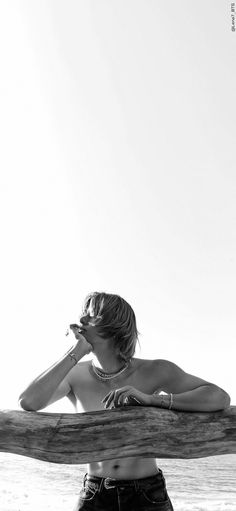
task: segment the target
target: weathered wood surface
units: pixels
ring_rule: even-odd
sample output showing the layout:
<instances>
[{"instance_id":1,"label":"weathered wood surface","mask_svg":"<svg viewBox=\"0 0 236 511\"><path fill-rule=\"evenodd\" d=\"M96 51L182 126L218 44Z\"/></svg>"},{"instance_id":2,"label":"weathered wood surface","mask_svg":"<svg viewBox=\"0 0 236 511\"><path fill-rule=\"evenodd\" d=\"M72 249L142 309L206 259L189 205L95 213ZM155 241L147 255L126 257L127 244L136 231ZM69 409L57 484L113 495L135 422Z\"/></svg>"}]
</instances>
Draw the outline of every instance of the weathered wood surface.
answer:
<instances>
[{"instance_id":1,"label":"weathered wood surface","mask_svg":"<svg viewBox=\"0 0 236 511\"><path fill-rule=\"evenodd\" d=\"M223 411L207 413L194 413L170 411L152 407L127 407L94 412L71 414L17 411L5 410L0 411L0 451L22 455L49 462L69 464L80 464L117 458L141 456L147 457L191 459L219 455L236 453L236 407L231 407Z\"/></svg>"}]
</instances>

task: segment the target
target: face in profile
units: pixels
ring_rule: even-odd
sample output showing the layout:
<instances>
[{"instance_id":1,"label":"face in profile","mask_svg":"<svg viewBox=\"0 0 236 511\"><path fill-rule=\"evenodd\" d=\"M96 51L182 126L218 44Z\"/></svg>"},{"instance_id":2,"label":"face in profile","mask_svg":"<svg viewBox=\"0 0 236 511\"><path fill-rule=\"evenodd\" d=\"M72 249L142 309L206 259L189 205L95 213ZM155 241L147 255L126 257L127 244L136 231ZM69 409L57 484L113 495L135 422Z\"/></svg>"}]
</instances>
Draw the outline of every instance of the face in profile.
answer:
<instances>
[{"instance_id":1,"label":"face in profile","mask_svg":"<svg viewBox=\"0 0 236 511\"><path fill-rule=\"evenodd\" d=\"M79 329L82 334L86 339L87 341L92 343L92 342L98 335L96 324L97 314L96 316L95 311L92 303L90 302L83 312L80 318L80 322Z\"/></svg>"},{"instance_id":2,"label":"face in profile","mask_svg":"<svg viewBox=\"0 0 236 511\"><path fill-rule=\"evenodd\" d=\"M129 360L134 355L137 339L138 341L138 333L134 311L127 301L118 295L101 292L92 292L86 298L83 307L83 311L80 318L81 333L94 348L98 342L109 341L109 347L113 347L118 357L124 360ZM112 346L110 342L112 340Z\"/></svg>"}]
</instances>

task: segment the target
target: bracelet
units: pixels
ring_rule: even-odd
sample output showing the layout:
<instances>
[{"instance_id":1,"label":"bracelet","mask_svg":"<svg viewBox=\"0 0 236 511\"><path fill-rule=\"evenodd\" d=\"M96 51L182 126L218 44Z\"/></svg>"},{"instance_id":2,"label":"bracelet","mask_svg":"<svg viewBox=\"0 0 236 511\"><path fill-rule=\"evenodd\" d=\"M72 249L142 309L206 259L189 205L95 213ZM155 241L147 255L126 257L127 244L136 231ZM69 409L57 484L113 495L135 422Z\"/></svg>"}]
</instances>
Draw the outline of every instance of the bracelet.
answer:
<instances>
[{"instance_id":1,"label":"bracelet","mask_svg":"<svg viewBox=\"0 0 236 511\"><path fill-rule=\"evenodd\" d=\"M160 395L160 396L161 397L161 401L160 406L162 408L166 408L166 406L163 406L166 404L165 400L165 395L167 394L161 394L161 396L159 393L159 391L157 390L153 392L153 396L154 395ZM166 395L169 397L169 404L168 409L171 410L173 406L173 394L171 393Z\"/></svg>"},{"instance_id":2,"label":"bracelet","mask_svg":"<svg viewBox=\"0 0 236 511\"><path fill-rule=\"evenodd\" d=\"M169 410L171 410L173 405L173 395L174 394L170 393L170 397Z\"/></svg>"},{"instance_id":3,"label":"bracelet","mask_svg":"<svg viewBox=\"0 0 236 511\"><path fill-rule=\"evenodd\" d=\"M76 357L75 353L68 353L68 354L72 361L73 360L74 360L74 364L75 366L78 362L78 361Z\"/></svg>"}]
</instances>

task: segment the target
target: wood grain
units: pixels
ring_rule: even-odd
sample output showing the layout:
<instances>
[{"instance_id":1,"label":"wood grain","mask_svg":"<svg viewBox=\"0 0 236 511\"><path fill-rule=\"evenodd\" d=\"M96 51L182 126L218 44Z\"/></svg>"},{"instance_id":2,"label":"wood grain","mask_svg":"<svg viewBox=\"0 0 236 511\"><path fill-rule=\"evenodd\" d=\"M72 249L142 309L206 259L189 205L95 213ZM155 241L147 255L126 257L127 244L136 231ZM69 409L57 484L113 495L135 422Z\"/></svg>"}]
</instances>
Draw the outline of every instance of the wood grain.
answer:
<instances>
[{"instance_id":1,"label":"wood grain","mask_svg":"<svg viewBox=\"0 0 236 511\"><path fill-rule=\"evenodd\" d=\"M0 410L0 451L17 454L49 462L68 464L80 464L117 458L141 456L145 457L191 459L219 455L236 453L236 407L232 406L223 411L207 413L195 413L170 411L152 407L132 406L125 406L117 409L83 413L69 414L4 410Z\"/></svg>"}]
</instances>

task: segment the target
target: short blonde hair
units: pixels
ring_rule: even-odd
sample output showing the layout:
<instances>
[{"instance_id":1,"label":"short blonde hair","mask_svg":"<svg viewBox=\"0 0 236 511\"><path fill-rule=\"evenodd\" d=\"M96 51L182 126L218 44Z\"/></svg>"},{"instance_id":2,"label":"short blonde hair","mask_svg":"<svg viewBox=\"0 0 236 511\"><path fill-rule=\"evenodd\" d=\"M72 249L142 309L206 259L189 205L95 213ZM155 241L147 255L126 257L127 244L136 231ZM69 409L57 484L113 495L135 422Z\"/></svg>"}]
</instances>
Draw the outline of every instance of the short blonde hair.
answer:
<instances>
[{"instance_id":1,"label":"short blonde hair","mask_svg":"<svg viewBox=\"0 0 236 511\"><path fill-rule=\"evenodd\" d=\"M92 292L85 298L83 309L83 313L86 314L90 308L95 319L95 324L99 335L103 338L110 338L114 340L114 347L117 353L123 360L127 361L131 359L135 352L137 342L139 333L137 329L135 313L130 305L121 296L114 294L110 294L103 292Z\"/></svg>"}]
</instances>

